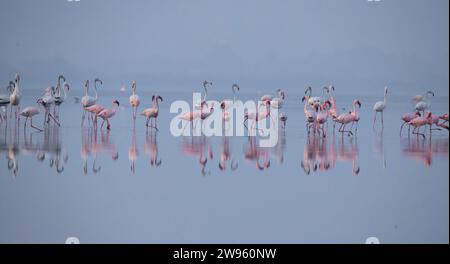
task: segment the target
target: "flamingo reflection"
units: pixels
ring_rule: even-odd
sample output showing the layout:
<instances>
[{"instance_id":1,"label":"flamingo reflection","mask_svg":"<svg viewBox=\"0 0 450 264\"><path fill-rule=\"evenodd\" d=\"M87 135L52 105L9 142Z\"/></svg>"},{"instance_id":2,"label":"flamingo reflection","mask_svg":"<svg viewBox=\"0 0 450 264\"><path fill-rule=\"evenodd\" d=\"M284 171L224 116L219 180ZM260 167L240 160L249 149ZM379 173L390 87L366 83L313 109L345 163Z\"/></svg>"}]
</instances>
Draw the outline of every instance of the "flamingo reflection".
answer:
<instances>
[{"instance_id":1,"label":"flamingo reflection","mask_svg":"<svg viewBox=\"0 0 450 264\"><path fill-rule=\"evenodd\" d=\"M228 166L228 162L230 162L230 169L233 171L237 170L238 166L238 162L233 158L232 159L230 147L229 138L228 136L223 136L222 139L220 155L219 162L218 166L221 171L225 171L226 170Z\"/></svg>"},{"instance_id":2,"label":"flamingo reflection","mask_svg":"<svg viewBox=\"0 0 450 264\"><path fill-rule=\"evenodd\" d=\"M150 164L153 168L153 166L158 167L161 165L162 161L158 156L158 146L156 133L153 130L149 132L147 130L146 138L144 144L144 151L150 158Z\"/></svg>"},{"instance_id":3,"label":"flamingo reflection","mask_svg":"<svg viewBox=\"0 0 450 264\"><path fill-rule=\"evenodd\" d=\"M268 151L266 148L259 147L255 136L250 136L248 137L248 141L244 146L244 156L246 160L253 162L255 162L256 168L259 170L265 170L269 168L270 166L270 159Z\"/></svg>"},{"instance_id":4,"label":"flamingo reflection","mask_svg":"<svg viewBox=\"0 0 450 264\"><path fill-rule=\"evenodd\" d=\"M303 159L301 162L301 167L305 174L309 175L313 172L321 171L324 172L334 169L337 163L344 163L351 162L352 166L352 175L359 175L360 169L358 159L359 153L357 141L357 137L347 138L339 136L339 141L336 145L336 138L334 134L332 134L330 143L328 144L327 138L319 137L307 137L304 149Z\"/></svg>"},{"instance_id":5,"label":"flamingo reflection","mask_svg":"<svg viewBox=\"0 0 450 264\"><path fill-rule=\"evenodd\" d=\"M119 157L116 147L112 142L110 138L110 131L100 131L100 139L98 138L97 129L90 127L82 130L81 139L81 150L80 154L83 161L83 171L86 176L88 172L88 161L91 157L93 158L92 171L95 174L101 171L101 166L97 166L97 158L100 153L106 152L110 154L112 160L117 160Z\"/></svg>"},{"instance_id":6,"label":"flamingo reflection","mask_svg":"<svg viewBox=\"0 0 450 264\"><path fill-rule=\"evenodd\" d=\"M183 154L190 156L198 156L198 162L201 168L201 173L203 176L210 175L210 170L206 166L208 160L213 160L213 152L212 147L208 139L204 136L197 137L198 136L193 136L184 138L181 147Z\"/></svg>"},{"instance_id":7,"label":"flamingo reflection","mask_svg":"<svg viewBox=\"0 0 450 264\"><path fill-rule=\"evenodd\" d=\"M425 139L419 138L409 138L401 141L402 153L406 155L409 158L416 161L421 162L427 167L431 167L434 155L441 156L448 159L449 147L449 138L429 138Z\"/></svg>"}]
</instances>

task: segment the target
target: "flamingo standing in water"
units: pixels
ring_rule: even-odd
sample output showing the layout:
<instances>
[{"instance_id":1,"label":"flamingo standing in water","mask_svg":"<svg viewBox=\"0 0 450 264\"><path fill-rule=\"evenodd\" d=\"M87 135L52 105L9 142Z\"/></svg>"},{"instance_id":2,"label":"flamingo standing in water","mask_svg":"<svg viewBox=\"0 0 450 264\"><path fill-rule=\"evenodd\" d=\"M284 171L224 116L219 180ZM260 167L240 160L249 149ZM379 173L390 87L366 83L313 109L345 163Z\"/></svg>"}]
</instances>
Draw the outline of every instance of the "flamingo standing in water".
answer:
<instances>
[{"instance_id":1,"label":"flamingo standing in water","mask_svg":"<svg viewBox=\"0 0 450 264\"><path fill-rule=\"evenodd\" d=\"M85 94L81 99L81 104L83 108L82 121L82 126L84 123L86 112L86 108L91 106L95 104L97 100L98 96L96 89L94 85L95 91L95 97L89 96L89 80L85 80L84 83ZM96 80L97 82L97 79Z\"/></svg>"},{"instance_id":2,"label":"flamingo standing in water","mask_svg":"<svg viewBox=\"0 0 450 264\"><path fill-rule=\"evenodd\" d=\"M204 94L200 101L195 104L195 109L199 109L204 106L204 102L206 102L206 100L208 93L208 86L211 87L212 87L212 82L208 81L209 80L204 80L202 83L204 90Z\"/></svg>"},{"instance_id":3,"label":"flamingo standing in water","mask_svg":"<svg viewBox=\"0 0 450 264\"><path fill-rule=\"evenodd\" d=\"M387 104L387 99L388 89L389 88L385 87L384 92L384 99L383 101L379 101L374 104L373 110L375 113L374 115L373 128L375 128L376 117L378 113L381 113L381 123L383 128L384 126L384 114L383 114Z\"/></svg>"},{"instance_id":4,"label":"flamingo standing in water","mask_svg":"<svg viewBox=\"0 0 450 264\"><path fill-rule=\"evenodd\" d=\"M341 114L335 119L337 123L340 123L341 125L339 129L339 132L344 133L348 133L348 135L353 135L353 133L350 127L350 130L345 130L346 125L348 125L350 123L357 122L358 116L356 108L356 106L357 104L360 109L361 105L360 100L356 99L353 102L353 110L348 113L343 113Z\"/></svg>"},{"instance_id":5,"label":"flamingo standing in water","mask_svg":"<svg viewBox=\"0 0 450 264\"><path fill-rule=\"evenodd\" d=\"M110 109L105 109L103 110L98 114L103 120L101 127L102 129L105 121L107 122L107 130L109 130L111 129L109 119L113 117L115 115L116 111L116 107L119 107L120 105L119 101L115 100L113 100L112 103L112 108Z\"/></svg>"},{"instance_id":6,"label":"flamingo standing in water","mask_svg":"<svg viewBox=\"0 0 450 264\"><path fill-rule=\"evenodd\" d=\"M10 96L10 103L11 107L10 114L10 120L12 117L12 108L15 107L16 109L15 114L15 118L19 120L21 118L17 115L20 111L20 103L22 95L20 91L20 86L19 84L21 79L19 74L16 74L15 81L14 89Z\"/></svg>"},{"instance_id":7,"label":"flamingo standing in water","mask_svg":"<svg viewBox=\"0 0 450 264\"><path fill-rule=\"evenodd\" d=\"M331 103L329 100L325 100L325 102L324 103L320 105L321 112L319 112L316 116L316 122L317 128L316 128L319 132L322 131L322 136L325 137L326 137L325 127L324 126L327 120L328 120L329 112L329 108L331 107Z\"/></svg>"},{"instance_id":8,"label":"flamingo standing in water","mask_svg":"<svg viewBox=\"0 0 450 264\"><path fill-rule=\"evenodd\" d=\"M0 107L4 112L2 117L2 113L0 113L0 121L7 120L7 107L10 103L10 97L13 92L15 84L13 81L10 81L6 89L8 93L9 94L0 94Z\"/></svg>"},{"instance_id":9,"label":"flamingo standing in water","mask_svg":"<svg viewBox=\"0 0 450 264\"><path fill-rule=\"evenodd\" d=\"M133 81L132 84L132 94L129 98L129 102L132 107L133 114L133 118L135 121L136 117L137 109L140 104L140 99L138 95L136 93L136 81Z\"/></svg>"},{"instance_id":10,"label":"flamingo standing in water","mask_svg":"<svg viewBox=\"0 0 450 264\"><path fill-rule=\"evenodd\" d=\"M249 113L246 111L244 115L244 123L243 121L244 126L248 129L248 128L245 124L245 123L247 120L251 120L253 121L252 128L253 130L256 126L256 123L267 118L268 117L270 117L270 111L271 103L272 102L268 101L264 104L266 105L266 110L262 112L257 111L255 114L255 112L251 112Z\"/></svg>"},{"instance_id":11,"label":"flamingo standing in water","mask_svg":"<svg viewBox=\"0 0 450 264\"><path fill-rule=\"evenodd\" d=\"M201 117L203 110L203 108L206 103L205 101L202 101L200 107L199 105L200 110L196 110L187 112L182 115L181 114L178 118L182 120L189 121L191 125L191 131L194 127L194 119L197 123L197 120ZM188 124L186 124L183 129L184 130L187 125Z\"/></svg>"},{"instance_id":12,"label":"flamingo standing in water","mask_svg":"<svg viewBox=\"0 0 450 264\"><path fill-rule=\"evenodd\" d=\"M85 108L85 111L89 112L93 117L93 121L94 127L97 127L98 115L99 113L105 109L106 108L98 104L95 104L91 106Z\"/></svg>"},{"instance_id":13,"label":"flamingo standing in water","mask_svg":"<svg viewBox=\"0 0 450 264\"><path fill-rule=\"evenodd\" d=\"M25 117L26 118L25 121L24 128L26 128L26 125L29 118L30 120L30 126L35 129L39 131L43 131L43 130L39 128L34 126L32 121L34 116L38 115L40 112L40 110L38 108L34 107L25 107L20 113L20 115Z\"/></svg>"},{"instance_id":14,"label":"flamingo standing in water","mask_svg":"<svg viewBox=\"0 0 450 264\"><path fill-rule=\"evenodd\" d=\"M308 109L308 106L311 107L308 102L310 98L309 95L306 95L302 97L302 101L304 104L304 111L306 123L308 134L310 133L310 128L315 126L314 125L316 120L316 112L318 111L313 111L312 109ZM316 107L315 110L317 109ZM315 133L315 130L314 131Z\"/></svg>"},{"instance_id":15,"label":"flamingo standing in water","mask_svg":"<svg viewBox=\"0 0 450 264\"><path fill-rule=\"evenodd\" d=\"M55 97L55 102L54 115L58 120L59 118L59 106L66 100L68 92L69 92L70 88L70 86L66 83L66 79L63 75L59 75L58 78L57 84L54 97ZM61 93L61 87L62 85L63 86L62 93L63 91L63 96ZM61 80L63 83L61 86Z\"/></svg>"},{"instance_id":16,"label":"flamingo standing in water","mask_svg":"<svg viewBox=\"0 0 450 264\"><path fill-rule=\"evenodd\" d=\"M426 136L422 133L420 133L420 126L421 127L426 125L430 125L430 136L431 134L431 128L432 118L432 114L431 112L427 112L429 113L425 116L417 117L411 120L408 124L414 127L413 131L411 132L414 134L423 136L424 139L425 137ZM419 131L416 130L418 130L419 128Z\"/></svg>"},{"instance_id":17,"label":"flamingo standing in water","mask_svg":"<svg viewBox=\"0 0 450 264\"><path fill-rule=\"evenodd\" d=\"M402 130L405 125L408 125L408 136L410 133L410 126L409 122L414 119L421 116L420 112L418 111L417 111L413 113L408 113L403 115L401 118L401 119L403 122L400 129L400 137L402 134Z\"/></svg>"},{"instance_id":18,"label":"flamingo standing in water","mask_svg":"<svg viewBox=\"0 0 450 264\"><path fill-rule=\"evenodd\" d=\"M55 97L54 99L55 88L52 86L50 86L45 89L45 93L44 94L38 101L38 102L45 110L44 121L44 125L50 122L50 118L52 118L55 123L59 126L60 126L60 124L57 120L54 115L51 114L51 108L55 106Z\"/></svg>"},{"instance_id":19,"label":"flamingo standing in water","mask_svg":"<svg viewBox=\"0 0 450 264\"><path fill-rule=\"evenodd\" d=\"M352 124L350 128L351 130L353 127L355 123L356 125L355 132L357 132L358 128L358 124L360 119L359 112L357 111L355 106L358 105L358 108L361 108L361 103L359 99L355 99L353 102L353 112L352 110L353 119Z\"/></svg>"},{"instance_id":20,"label":"flamingo standing in water","mask_svg":"<svg viewBox=\"0 0 450 264\"><path fill-rule=\"evenodd\" d=\"M153 104L151 108L144 109L141 113L141 115L146 117L146 127L149 127L149 122L152 119L154 119L154 126L151 125L151 121L150 124L150 127L152 127L156 129L158 132L157 124L157 120L159 113L159 99L162 103L163 99L161 96L157 95L153 95L152 98L152 104Z\"/></svg>"}]
</instances>

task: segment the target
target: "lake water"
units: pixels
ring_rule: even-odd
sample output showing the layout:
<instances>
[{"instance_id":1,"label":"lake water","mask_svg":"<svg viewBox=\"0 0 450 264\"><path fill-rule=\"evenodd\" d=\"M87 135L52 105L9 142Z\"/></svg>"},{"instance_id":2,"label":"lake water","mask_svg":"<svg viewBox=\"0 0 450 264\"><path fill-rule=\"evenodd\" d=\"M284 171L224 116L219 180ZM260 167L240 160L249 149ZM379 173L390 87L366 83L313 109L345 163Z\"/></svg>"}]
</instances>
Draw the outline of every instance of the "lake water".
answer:
<instances>
[{"instance_id":1,"label":"lake water","mask_svg":"<svg viewBox=\"0 0 450 264\"><path fill-rule=\"evenodd\" d=\"M81 127L81 107L71 97L62 105L60 115L61 127L47 126L42 133L23 127L24 118L18 128L12 123L0 125L0 243L63 243L69 237L78 237L81 243L365 243L366 238L375 236L383 243L449 243L449 135L447 130L435 131L432 137L399 136L400 116L412 110L409 98L390 96L385 114L385 129L372 130L372 105L382 97L362 96L361 120L357 134L353 137L334 132L332 122L328 123L328 138L307 137L300 94L289 94L282 111L288 115L287 127L281 132L278 146L268 149L258 148L246 137L173 137L169 131L169 122L176 115L169 112L170 103L178 99L192 100L189 93L161 92L163 98L158 123L160 131L146 131L144 118L138 116L134 130L128 99L129 93L109 92L101 96L100 103L109 106L113 97L121 102L120 110L111 121L111 132L95 130L86 123ZM432 111L440 115L448 112L448 98L436 97L433 101ZM338 104L349 107L353 96L337 95ZM34 105L37 94L25 94L22 106ZM151 94L140 93L142 101L140 108L149 107ZM43 114L34 119L35 126L43 127ZM255 95L243 94L241 99L252 99Z\"/></svg>"}]
</instances>

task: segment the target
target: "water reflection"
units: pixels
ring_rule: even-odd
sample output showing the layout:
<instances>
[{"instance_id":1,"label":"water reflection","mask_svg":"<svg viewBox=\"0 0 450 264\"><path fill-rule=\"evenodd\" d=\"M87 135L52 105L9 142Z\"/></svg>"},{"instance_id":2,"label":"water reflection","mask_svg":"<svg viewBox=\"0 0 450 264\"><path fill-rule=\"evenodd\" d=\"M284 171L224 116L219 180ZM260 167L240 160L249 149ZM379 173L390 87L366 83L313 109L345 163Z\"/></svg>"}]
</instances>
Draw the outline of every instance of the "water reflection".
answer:
<instances>
[{"instance_id":1,"label":"water reflection","mask_svg":"<svg viewBox=\"0 0 450 264\"><path fill-rule=\"evenodd\" d=\"M247 160L251 162L254 162L257 169L260 170L264 170L269 168L270 166L270 159L269 155L268 148L265 148L259 147L259 143L258 145L255 136L250 136L249 138L248 136L248 141L244 146L244 156L245 160Z\"/></svg>"},{"instance_id":2,"label":"water reflection","mask_svg":"<svg viewBox=\"0 0 450 264\"><path fill-rule=\"evenodd\" d=\"M402 153L407 157L411 159L419 162L423 162L426 168L432 165L433 156L435 155L444 157L448 159L449 147L449 138L438 138L434 139L430 137L425 139L417 137L412 137L407 139L403 139L401 142Z\"/></svg>"},{"instance_id":3,"label":"water reflection","mask_svg":"<svg viewBox=\"0 0 450 264\"><path fill-rule=\"evenodd\" d=\"M373 148L376 155L382 160L382 164L383 168L386 168L387 166L386 162L386 158L384 146L384 134L382 129L380 132L375 132L374 141L374 146Z\"/></svg>"},{"instance_id":4,"label":"water reflection","mask_svg":"<svg viewBox=\"0 0 450 264\"><path fill-rule=\"evenodd\" d=\"M343 163L351 163L352 167L352 175L358 175L360 171L358 160L359 152L358 148L357 137L341 137L341 135L337 141L334 133L331 136L331 141L329 145L328 144L327 138L318 136L308 137L306 140L303 155L303 159L300 164L302 169L308 176L312 172L320 171L325 172L333 169L338 162Z\"/></svg>"},{"instance_id":5,"label":"water reflection","mask_svg":"<svg viewBox=\"0 0 450 264\"><path fill-rule=\"evenodd\" d=\"M156 132L152 130L150 132L148 131L146 132L146 136L144 144L144 152L148 155L150 159L150 163L151 167L158 167L162 164L162 160L159 157L158 153L157 132Z\"/></svg>"},{"instance_id":6,"label":"water reflection","mask_svg":"<svg viewBox=\"0 0 450 264\"><path fill-rule=\"evenodd\" d=\"M238 166L238 162L233 158L231 154L230 147L229 137L223 135L222 139L220 157L218 166L221 171L225 171L228 167L228 163L230 163L230 169L233 171L237 170Z\"/></svg>"},{"instance_id":7,"label":"water reflection","mask_svg":"<svg viewBox=\"0 0 450 264\"><path fill-rule=\"evenodd\" d=\"M97 131L97 128L92 127L81 129L81 152L80 154L83 161L83 171L86 176L89 169L88 164L90 159L92 158L92 172L95 174L101 172L101 167L97 163L98 154L107 153L110 155L112 160L118 160L119 156L115 144L111 140L110 135L110 131L106 131L102 130ZM98 133L100 133L100 138L99 140Z\"/></svg>"},{"instance_id":8,"label":"water reflection","mask_svg":"<svg viewBox=\"0 0 450 264\"><path fill-rule=\"evenodd\" d=\"M182 140L181 149L183 154L189 156L193 156L197 157L197 161L199 165L201 170L201 174L204 176L208 175L212 172L207 168L207 164L208 160L213 160L213 150L208 138L204 136L192 136L190 137L184 137Z\"/></svg>"},{"instance_id":9,"label":"water reflection","mask_svg":"<svg viewBox=\"0 0 450 264\"><path fill-rule=\"evenodd\" d=\"M35 157L37 161L42 163L47 159L50 168L54 168L57 173L60 174L64 171L64 165L68 162L69 156L68 152L63 148L60 137L59 127L55 126L46 126L43 133L23 129L22 139L21 141L19 126L9 127L5 126L3 131L4 135L0 144L0 154L6 152L7 166L13 177L19 176L19 157L22 155Z\"/></svg>"}]
</instances>

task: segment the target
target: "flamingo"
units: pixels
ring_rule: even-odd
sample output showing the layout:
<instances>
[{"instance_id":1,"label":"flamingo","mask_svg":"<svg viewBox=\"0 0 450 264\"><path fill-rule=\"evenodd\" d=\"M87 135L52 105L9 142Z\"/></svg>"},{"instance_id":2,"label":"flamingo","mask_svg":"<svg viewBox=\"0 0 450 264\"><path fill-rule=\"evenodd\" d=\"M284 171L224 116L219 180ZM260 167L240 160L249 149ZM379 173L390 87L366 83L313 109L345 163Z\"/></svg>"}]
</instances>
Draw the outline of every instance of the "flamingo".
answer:
<instances>
[{"instance_id":1,"label":"flamingo","mask_svg":"<svg viewBox=\"0 0 450 264\"><path fill-rule=\"evenodd\" d=\"M157 120L159 113L159 99L162 103L163 99L161 96L157 95L153 95L152 98L152 107L150 108L144 109L141 113L141 115L146 117L147 121L146 122L146 127L149 127L149 121L151 121L151 119L155 119L155 124L153 127L150 123L150 127L152 127L156 129L158 132L157 124Z\"/></svg>"},{"instance_id":2,"label":"flamingo","mask_svg":"<svg viewBox=\"0 0 450 264\"><path fill-rule=\"evenodd\" d=\"M417 111L413 113L408 113L403 115L401 118L401 119L403 122L400 129L400 135L401 137L403 127L407 124L408 124L408 135L410 132L410 127L409 122L414 119L421 116L420 112L418 111Z\"/></svg>"},{"instance_id":3,"label":"flamingo","mask_svg":"<svg viewBox=\"0 0 450 264\"><path fill-rule=\"evenodd\" d=\"M341 114L335 119L337 123L340 123L341 125L338 131L342 133L348 132L348 135L353 135L352 131L350 130L345 130L346 125L354 121L354 116L351 111L348 113L343 113Z\"/></svg>"},{"instance_id":4,"label":"flamingo","mask_svg":"<svg viewBox=\"0 0 450 264\"><path fill-rule=\"evenodd\" d=\"M84 123L86 112L86 108L91 106L95 104L97 100L98 99L91 96L89 96L89 80L85 80L84 83L85 94L81 99L81 104L83 108L82 121L82 126Z\"/></svg>"},{"instance_id":5,"label":"flamingo","mask_svg":"<svg viewBox=\"0 0 450 264\"><path fill-rule=\"evenodd\" d=\"M107 130L110 130L110 124L109 119L113 117L115 115L116 111L116 107L119 107L120 105L119 101L115 100L113 100L112 103L112 108L110 109L105 109L103 110L98 114L103 120L101 127L102 129L105 121L107 122Z\"/></svg>"},{"instance_id":6,"label":"flamingo","mask_svg":"<svg viewBox=\"0 0 450 264\"><path fill-rule=\"evenodd\" d=\"M246 121L249 120L253 120L252 129L256 126L256 122L258 122L267 118L268 117L270 117L270 109L271 105L270 101L267 101L266 104L266 110L262 112L257 111L256 113L254 112L249 113L246 111L244 115L244 123L243 121L244 126L248 129L248 128L245 124Z\"/></svg>"},{"instance_id":7,"label":"flamingo","mask_svg":"<svg viewBox=\"0 0 450 264\"><path fill-rule=\"evenodd\" d=\"M430 125L430 130L431 128L431 124L432 120L431 121L432 115L432 113L431 112L427 112L429 113L425 116L423 116L417 117L411 120L408 124L414 127L413 131L411 132L414 134L423 136L424 139L425 137L425 135L419 131L416 132L416 130L421 129L419 128L426 125ZM430 131L431 134L431 129Z\"/></svg>"},{"instance_id":8,"label":"flamingo","mask_svg":"<svg viewBox=\"0 0 450 264\"><path fill-rule=\"evenodd\" d=\"M136 81L133 81L132 84L132 94L129 98L129 102L132 107L133 111L133 118L135 121L136 117L137 109L140 104L140 99L138 95L136 93Z\"/></svg>"},{"instance_id":9,"label":"flamingo","mask_svg":"<svg viewBox=\"0 0 450 264\"><path fill-rule=\"evenodd\" d=\"M204 106L204 102L206 102L206 100L208 92L208 86L212 87L212 82L208 81L209 80L204 80L202 83L204 89L204 93L203 97L200 101L195 104L195 109L199 109Z\"/></svg>"},{"instance_id":10,"label":"flamingo","mask_svg":"<svg viewBox=\"0 0 450 264\"><path fill-rule=\"evenodd\" d=\"M202 110L204 106L207 103L204 101L202 101L200 107L199 105L200 110L196 110L184 113L183 115L179 116L179 119L183 120L188 121L191 123L191 129L193 129L194 125L193 121L195 120L197 123L197 120L201 117L203 110ZM186 124L183 130L184 130L187 124Z\"/></svg>"},{"instance_id":11,"label":"flamingo","mask_svg":"<svg viewBox=\"0 0 450 264\"><path fill-rule=\"evenodd\" d=\"M233 84L231 88L232 88L233 95L233 99L226 99L222 100L221 105L221 107L223 103L223 108L224 110L228 110L234 104L236 100L236 92L240 90L240 86L237 84Z\"/></svg>"},{"instance_id":12,"label":"flamingo","mask_svg":"<svg viewBox=\"0 0 450 264\"><path fill-rule=\"evenodd\" d=\"M26 125L29 118L30 120L30 126L35 129L39 131L43 131L43 130L39 128L34 126L32 121L34 116L38 115L40 112L40 110L38 108L34 107L25 107L20 113L20 115L25 117L26 118L25 121L24 128L26 128Z\"/></svg>"},{"instance_id":13,"label":"flamingo","mask_svg":"<svg viewBox=\"0 0 450 264\"><path fill-rule=\"evenodd\" d=\"M387 101L388 88L386 87L385 86L384 93L384 101L379 101L374 104L373 110L375 113L374 115L373 128L375 128L376 117L378 112L382 113L381 114L381 119L382 127L384 127L384 118L383 114L386 107Z\"/></svg>"},{"instance_id":14,"label":"flamingo","mask_svg":"<svg viewBox=\"0 0 450 264\"><path fill-rule=\"evenodd\" d=\"M312 88L311 86L307 86L305 90L305 95L308 94L308 103L311 107L315 107L319 108L323 100L322 97L320 97L316 96L312 97ZM328 94L329 92L329 88L325 86L324 88L323 86L323 90L322 94L324 94L325 90Z\"/></svg>"},{"instance_id":15,"label":"flamingo","mask_svg":"<svg viewBox=\"0 0 450 264\"><path fill-rule=\"evenodd\" d=\"M52 118L55 123L60 127L60 123L56 120L55 116L51 114L51 108L55 106L55 97L54 99L55 88L52 86L50 86L45 89L44 95L38 100L38 102L45 110L44 120L44 124L50 122L50 118Z\"/></svg>"},{"instance_id":16,"label":"flamingo","mask_svg":"<svg viewBox=\"0 0 450 264\"><path fill-rule=\"evenodd\" d=\"M271 102L271 106L276 109L281 109L284 103L284 101L286 96L285 92L281 89L278 89L277 92L277 97L273 98L272 98Z\"/></svg>"},{"instance_id":17,"label":"flamingo","mask_svg":"<svg viewBox=\"0 0 450 264\"><path fill-rule=\"evenodd\" d=\"M98 104L95 104L91 106L85 108L85 110L93 115L93 123L96 128L97 126L97 122L98 114L106 108Z\"/></svg>"},{"instance_id":18,"label":"flamingo","mask_svg":"<svg viewBox=\"0 0 450 264\"><path fill-rule=\"evenodd\" d=\"M321 129L322 133L322 137L326 137L326 133L325 130L324 125L328 119L329 113L329 108L331 107L331 103L329 100L325 100L325 102L324 103L320 105L321 112L317 113L316 118L316 123L317 127L316 129L320 131Z\"/></svg>"},{"instance_id":19,"label":"flamingo","mask_svg":"<svg viewBox=\"0 0 450 264\"><path fill-rule=\"evenodd\" d=\"M58 78L56 89L55 97L55 110L54 114L56 118L59 118L59 106L66 100L68 92L69 92L70 88L69 84L66 83L66 79L63 75L59 75ZM63 93L64 95L61 94L61 81L63 81Z\"/></svg>"},{"instance_id":20,"label":"flamingo","mask_svg":"<svg viewBox=\"0 0 450 264\"><path fill-rule=\"evenodd\" d=\"M429 109L430 107L429 97L430 95L434 97L435 95L433 91L427 91L424 95L420 96L421 97L417 96L413 97L413 100L418 100L415 106L415 108L416 110L422 112L425 116L425 111Z\"/></svg>"},{"instance_id":21,"label":"flamingo","mask_svg":"<svg viewBox=\"0 0 450 264\"><path fill-rule=\"evenodd\" d=\"M314 125L316 118L317 106L315 106L315 111L308 109L308 106L311 107L308 102L310 98L309 95L306 95L302 97L302 102L304 102L304 111L306 123L308 133L309 135L311 126L315 126ZM314 131L315 133L315 130Z\"/></svg>"},{"instance_id":22,"label":"flamingo","mask_svg":"<svg viewBox=\"0 0 450 264\"><path fill-rule=\"evenodd\" d=\"M21 79L19 74L17 73L15 78L15 82L14 89L10 96L11 111L10 112L10 119L12 116L12 108L15 107L16 109L15 114L15 118L19 120L19 118L18 114L20 111L20 103L22 95L20 91L20 85L19 87L20 79Z\"/></svg>"},{"instance_id":23,"label":"flamingo","mask_svg":"<svg viewBox=\"0 0 450 264\"><path fill-rule=\"evenodd\" d=\"M355 106L358 105L358 108L361 108L361 103L359 99L355 99L353 102L353 111L350 113L353 115L353 119L352 124L350 128L351 130L356 122L356 124L355 133L358 129L358 124L360 119L359 112L357 111Z\"/></svg>"},{"instance_id":24,"label":"flamingo","mask_svg":"<svg viewBox=\"0 0 450 264\"><path fill-rule=\"evenodd\" d=\"M439 124L440 116L433 114L432 114L429 120L430 122L430 134L431 136L431 131L434 130L442 130L439 128L432 128L432 125L439 126L440 126ZM426 115L428 113L427 111Z\"/></svg>"},{"instance_id":25,"label":"flamingo","mask_svg":"<svg viewBox=\"0 0 450 264\"><path fill-rule=\"evenodd\" d=\"M13 81L10 81L6 89L8 93L9 94L0 94L0 108L1 106L4 111L4 113L3 118L0 112L0 120L5 119L6 121L7 115L7 107L10 103L10 97L13 92L14 88L15 85Z\"/></svg>"}]
</instances>

